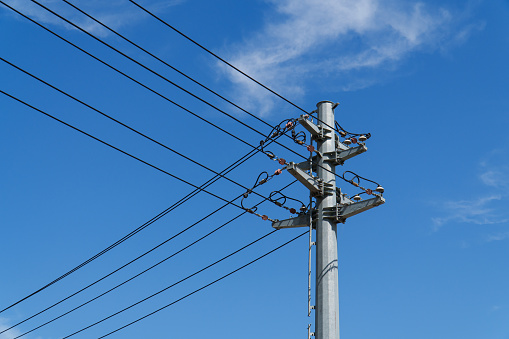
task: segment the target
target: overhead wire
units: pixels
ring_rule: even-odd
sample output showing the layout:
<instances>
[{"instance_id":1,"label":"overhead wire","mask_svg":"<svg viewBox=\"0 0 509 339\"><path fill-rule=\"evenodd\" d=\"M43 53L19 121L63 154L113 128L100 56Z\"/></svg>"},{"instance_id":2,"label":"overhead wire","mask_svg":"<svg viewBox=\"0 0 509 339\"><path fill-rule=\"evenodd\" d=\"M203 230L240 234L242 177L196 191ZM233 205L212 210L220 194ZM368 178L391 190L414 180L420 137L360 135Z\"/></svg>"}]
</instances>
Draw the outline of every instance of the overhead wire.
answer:
<instances>
[{"instance_id":1,"label":"overhead wire","mask_svg":"<svg viewBox=\"0 0 509 339\"><path fill-rule=\"evenodd\" d=\"M133 4L152 17L177 33L200 48L208 53L228 66L241 74L265 89L278 97L306 114L310 114L309 112L287 99L270 88L252 77L224 59L201 44L173 26L138 3L132 0L128 0ZM335 127L331 126L317 117L314 118L330 128L339 132L340 130ZM64 2L69 3L67 0L63 0ZM86 15L83 11L79 11ZM72 6L76 8L75 6L71 5Z\"/></svg>"},{"instance_id":2,"label":"overhead wire","mask_svg":"<svg viewBox=\"0 0 509 339\"><path fill-rule=\"evenodd\" d=\"M103 338L131 325L181 301L194 294L212 285L237 272L270 254L289 244L308 233L307 229L305 232L295 237L281 245L244 265L213 281L192 292L187 294L171 303L164 306L150 313L105 335L99 338ZM133 307L163 292L201 272L213 266L231 256L252 245L262 239L276 232L278 230L274 230L245 246L240 249L235 251L194 273L163 289L135 303L100 320L62 338L62 339L66 339L84 331Z\"/></svg>"},{"instance_id":3,"label":"overhead wire","mask_svg":"<svg viewBox=\"0 0 509 339\"><path fill-rule=\"evenodd\" d=\"M307 114L307 111L297 105L276 92L239 69L210 50L208 49L168 23L133 0L128 0L133 4L160 22L185 38L208 53L227 65L238 72L256 83L262 87L293 106L298 109Z\"/></svg>"},{"instance_id":4,"label":"overhead wire","mask_svg":"<svg viewBox=\"0 0 509 339\"><path fill-rule=\"evenodd\" d=\"M110 250L139 232L179 206L183 203L191 198L199 192L204 191L202 187L196 187L196 189L161 213L128 234L92 257L42 287L35 291L0 310L1 313L13 307L18 304L42 291L88 264ZM253 150L247 154L236 162L223 171L231 171L232 170L254 155L257 151ZM1 93L21 103L46 115L50 116L50 115L11 95L0 89L0 93ZM201 186L203 186L212 184L214 182L213 178ZM71 127L70 125L52 116L51 117L60 122ZM237 196L233 201L237 199L242 195ZM231 203L229 201L226 205ZM218 181L218 178L214 179ZM91 137L95 139L92 135Z\"/></svg>"},{"instance_id":5,"label":"overhead wire","mask_svg":"<svg viewBox=\"0 0 509 339\"><path fill-rule=\"evenodd\" d=\"M7 4L2 0L0 0L0 3L47 31L57 37L84 53L108 67L148 90L176 106L205 122L227 134L239 141L253 148L256 148L244 140L223 129L215 124L207 120L186 108L177 103L160 93L147 86L123 72L83 49L68 40L36 21ZM279 145L287 149L293 153L307 160L307 158L291 149L275 141ZM330 170L319 165L317 166L343 180L343 178ZM262 132L255 130L259 134L263 135ZM337 130L333 127L330 127L334 130Z\"/></svg>"},{"instance_id":6,"label":"overhead wire","mask_svg":"<svg viewBox=\"0 0 509 339\"><path fill-rule=\"evenodd\" d=\"M86 34L92 38L118 53L129 60L146 70L167 82L179 89L190 95L196 99L204 103L215 110L225 115L247 128L261 135L261 136L265 136L264 133L247 124L223 110L191 92L181 86L170 80L166 77L148 67L135 59L131 57L109 44L103 40L95 36L66 18L52 10L51 9L35 0L29 0L31 1L52 14L69 24ZM298 155L298 153L284 145L276 141L277 144L291 152ZM183 106L177 104L173 101L170 102L174 104L181 108ZM188 112L190 110L185 110Z\"/></svg>"},{"instance_id":7,"label":"overhead wire","mask_svg":"<svg viewBox=\"0 0 509 339\"><path fill-rule=\"evenodd\" d=\"M257 148L241 138L229 132L215 124L186 108L146 85L128 75L97 57L85 50L41 24L24 14L7 4L2 0L0 0L0 3L32 22L45 30L69 44L77 49L101 63L125 77L146 89L160 97L190 114L212 126L226 134L241 142L252 148Z\"/></svg>"},{"instance_id":8,"label":"overhead wire","mask_svg":"<svg viewBox=\"0 0 509 339\"><path fill-rule=\"evenodd\" d=\"M92 302L122 286L163 263L208 237L239 218L249 212L245 211L238 215L209 232L181 249L139 273L93 298L50 320L15 337L18 338L30 333L59 319ZM189 230L198 224L204 221L228 205L224 205L218 209L217 209L201 219L174 235L116 269L75 292L53 304L36 313L31 316L24 319L11 326L0 331L1 334L10 330L43 313L82 292L133 263ZM295 180L281 189L283 190L293 185L296 181ZM257 206L265 202L266 201L262 201L257 204Z\"/></svg>"},{"instance_id":9,"label":"overhead wire","mask_svg":"<svg viewBox=\"0 0 509 339\"><path fill-rule=\"evenodd\" d=\"M90 109L97 113L122 126L133 132L175 154L207 170L246 190L249 188L231 179L203 164L199 162L194 160L187 156L164 144L145 134L122 122L115 118L92 106L79 99L72 95L62 90L42 79L16 65L3 58L0 55L0 60L29 76L48 86L53 89ZM267 200L271 201L269 198L265 197L257 192L253 192L254 194Z\"/></svg>"},{"instance_id":10,"label":"overhead wire","mask_svg":"<svg viewBox=\"0 0 509 339\"><path fill-rule=\"evenodd\" d=\"M142 159L127 152L111 144L88 133L44 111L12 95L0 90L0 94L1 93L39 112L40 113L45 115L52 119L65 125L70 128L87 136L125 155L146 165L159 171L160 172L169 176L188 185L198 189L198 186L171 173ZM240 205L230 202L226 199L219 196L218 195L204 189L200 188L200 190L222 201L227 202L233 206L243 209Z\"/></svg>"},{"instance_id":11,"label":"overhead wire","mask_svg":"<svg viewBox=\"0 0 509 339\"><path fill-rule=\"evenodd\" d=\"M186 78L211 93L233 106L245 113L249 115L267 126L273 128L273 126L264 120L223 96L209 87L203 84L195 79L184 72L178 69L166 61L142 47L138 44L134 42L120 33L96 18L70 2L66 0L61 0L92 20L127 42L150 56L163 64Z\"/></svg>"},{"instance_id":12,"label":"overhead wire","mask_svg":"<svg viewBox=\"0 0 509 339\"><path fill-rule=\"evenodd\" d=\"M269 127L274 128L272 125L228 99L223 96L210 88L204 85L195 79L186 74L159 57L147 50L118 32L110 27L104 23L70 2L66 0L61 0L78 11L90 19L97 23L122 39L150 56L163 64L198 85L221 99L235 107ZM326 124L328 126L333 129L335 128ZM285 134L286 137L291 138L291 137ZM321 121L320 119L316 118L316 119ZM304 112L307 112L302 109ZM295 140L295 137L292 138Z\"/></svg>"}]
</instances>

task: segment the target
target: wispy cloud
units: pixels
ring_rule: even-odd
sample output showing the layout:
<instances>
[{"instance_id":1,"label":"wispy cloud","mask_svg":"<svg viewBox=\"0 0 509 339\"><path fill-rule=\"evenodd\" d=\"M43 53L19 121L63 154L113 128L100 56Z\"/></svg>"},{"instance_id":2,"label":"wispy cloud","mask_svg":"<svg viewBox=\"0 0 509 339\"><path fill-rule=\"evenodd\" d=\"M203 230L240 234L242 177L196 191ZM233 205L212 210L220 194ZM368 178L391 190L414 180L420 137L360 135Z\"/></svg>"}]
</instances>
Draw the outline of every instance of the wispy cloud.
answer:
<instances>
[{"instance_id":1,"label":"wispy cloud","mask_svg":"<svg viewBox=\"0 0 509 339\"><path fill-rule=\"evenodd\" d=\"M124 26L138 23L147 16L133 5L123 0L88 0L74 3L77 6L112 28L118 29ZM69 20L91 33L103 36L107 34L107 30L97 23L81 14L70 6L59 0L39 0L40 3L60 14ZM74 29L73 27L36 4L28 0L5 0L5 2L14 8L38 21L39 22L64 27L68 29ZM169 7L179 4L186 0L161 0L152 2L148 8L150 10L157 13L165 10ZM0 8L8 10L5 6L0 6Z\"/></svg>"},{"instance_id":2,"label":"wispy cloud","mask_svg":"<svg viewBox=\"0 0 509 339\"><path fill-rule=\"evenodd\" d=\"M479 225L498 224L509 222L509 213L504 202L508 198L507 189L509 186L509 155L507 151L500 149L490 151L479 164L480 172L478 178L480 182L487 186L485 190L490 192L470 200L466 200L448 201L441 204L442 208L445 212L445 216L432 218L435 231L448 222L470 223ZM487 236L487 241L503 240L509 237L509 232Z\"/></svg>"},{"instance_id":3,"label":"wispy cloud","mask_svg":"<svg viewBox=\"0 0 509 339\"><path fill-rule=\"evenodd\" d=\"M509 232L501 232L503 233L498 233L489 235L486 237L486 241L488 242L499 241L509 239Z\"/></svg>"},{"instance_id":4,"label":"wispy cloud","mask_svg":"<svg viewBox=\"0 0 509 339\"><path fill-rule=\"evenodd\" d=\"M21 332L16 329L13 329L1 334L0 335L0 339L10 339L18 336L21 335ZM8 320L5 318L0 318L0 332L10 327Z\"/></svg>"},{"instance_id":5,"label":"wispy cloud","mask_svg":"<svg viewBox=\"0 0 509 339\"><path fill-rule=\"evenodd\" d=\"M296 96L305 93L307 83L310 78L335 76L336 80L340 75L348 72L393 67L411 52L424 49L435 50L445 41L452 38L451 29L453 15L446 9L432 7L419 2L407 2L396 0L271 0L275 13L261 30L235 46L230 46L229 60L250 75L274 88ZM240 98L246 105L257 108L266 114L274 105L267 93L237 73L225 68L225 72L238 89L236 97ZM342 83L343 89L354 88L372 85L374 79L354 83ZM462 35L465 40L471 30L466 30Z\"/></svg>"},{"instance_id":6,"label":"wispy cloud","mask_svg":"<svg viewBox=\"0 0 509 339\"><path fill-rule=\"evenodd\" d=\"M434 226L434 230L437 231L440 227L449 222L453 222L468 223L482 225L503 223L509 221L509 218L500 216L495 208L492 207L492 203L503 198L499 195L482 197L472 200L449 201L444 203L442 206L446 211L447 215L443 217L436 217L432 219Z\"/></svg>"}]
</instances>

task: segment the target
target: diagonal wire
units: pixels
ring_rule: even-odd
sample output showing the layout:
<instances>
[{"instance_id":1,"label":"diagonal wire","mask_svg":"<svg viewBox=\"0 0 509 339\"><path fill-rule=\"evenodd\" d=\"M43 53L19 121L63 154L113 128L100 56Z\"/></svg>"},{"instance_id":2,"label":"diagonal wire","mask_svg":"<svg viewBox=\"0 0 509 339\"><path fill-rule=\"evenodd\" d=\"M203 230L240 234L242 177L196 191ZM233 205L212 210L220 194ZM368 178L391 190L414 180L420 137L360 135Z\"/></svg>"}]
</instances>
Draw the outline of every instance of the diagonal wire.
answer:
<instances>
[{"instance_id":1,"label":"diagonal wire","mask_svg":"<svg viewBox=\"0 0 509 339\"><path fill-rule=\"evenodd\" d=\"M228 103L261 122L267 126L273 129L274 127L269 123L238 105L233 102L210 88L173 66L166 61L155 55L110 27L88 13L66 0L61 0L89 18L100 25L119 37L155 59L176 72L213 94Z\"/></svg>"},{"instance_id":2,"label":"diagonal wire","mask_svg":"<svg viewBox=\"0 0 509 339\"><path fill-rule=\"evenodd\" d=\"M224 257L179 281L153 294L121 310L90 325L62 338L65 339L75 335L123 312L153 297L178 284L207 269L250 246L260 240L276 232L278 230L274 230L236 251ZM196 290L175 301L160 308L124 326L101 337L102 338L116 332L160 311L212 285L235 273L259 260L296 240L307 233L308 231L305 232L297 236L272 250L255 259L231 272Z\"/></svg>"},{"instance_id":3,"label":"diagonal wire","mask_svg":"<svg viewBox=\"0 0 509 339\"><path fill-rule=\"evenodd\" d=\"M13 99L38 112L43 114L52 119L65 125L70 128L87 136L115 150L136 160L169 176L175 179L193 187L197 189L200 187L181 178L146 161L127 152L84 131L55 117L52 115L14 96L7 93L0 89L0 93L1 93ZM200 188L200 190L212 196L236 207L243 209L242 207L223 198L211 192L204 189Z\"/></svg>"},{"instance_id":4,"label":"diagonal wire","mask_svg":"<svg viewBox=\"0 0 509 339\"><path fill-rule=\"evenodd\" d=\"M203 190L203 186L207 187L209 185L218 180L218 177L211 179L201 187L197 187L194 191L190 193L179 201L147 222L103 250L79 265L42 287L1 310L0 309L0 314L27 299L40 292L64 278L91 262L118 245L139 232L179 206ZM256 150L249 151L250 152L233 164L223 171L227 173L235 168L256 154ZM0 93L1 93L30 107L35 108L12 96L1 90ZM240 194L238 197L232 200L233 201L241 196Z\"/></svg>"},{"instance_id":5,"label":"diagonal wire","mask_svg":"<svg viewBox=\"0 0 509 339\"><path fill-rule=\"evenodd\" d=\"M205 47L176 28L167 22L133 0L128 0L133 4L163 24L182 36L211 55L246 77L283 100L290 104L304 113L308 113L307 111L284 97L279 94L233 65L210 50ZM329 125L320 119L316 117L314 118L319 121L333 130L338 131L335 127ZM68 2L67 0L62 0L64 1L84 14L88 16L87 14L80 10L76 7ZM93 20L101 24L101 23L89 16ZM109 28L104 25L104 27Z\"/></svg>"},{"instance_id":6,"label":"diagonal wire","mask_svg":"<svg viewBox=\"0 0 509 339\"><path fill-rule=\"evenodd\" d=\"M199 162L194 160L187 156L160 142L145 134L114 118L111 116L92 106L62 90L40 78L8 61L0 56L0 60L15 68L20 71L46 85L64 95L83 105L88 108L103 116L120 125L141 136L150 141L155 143L160 146L197 165L209 171L246 190L248 190L248 188L241 184L206 166ZM257 192L252 192L256 195L266 200L273 201L270 199L265 197Z\"/></svg>"},{"instance_id":7,"label":"diagonal wire","mask_svg":"<svg viewBox=\"0 0 509 339\"><path fill-rule=\"evenodd\" d=\"M84 53L129 79L146 89L152 92L167 101L173 104L196 117L201 120L211 125L241 142L253 148L256 148L242 139L236 136L216 125L205 119L193 112L175 102L158 92L154 90L135 79L126 74L93 55L78 46L54 32L43 25L39 23L5 3L3 0L0 0L0 3L37 25L50 33L66 42ZM341 179L347 181L337 174L330 170L319 165L316 165L319 167ZM289 150L293 153L307 160L307 158L300 154L290 149ZM277 144L281 145L281 144L275 141ZM285 148L288 149L286 146L282 145Z\"/></svg>"},{"instance_id":8,"label":"diagonal wire","mask_svg":"<svg viewBox=\"0 0 509 339\"><path fill-rule=\"evenodd\" d=\"M40 311L25 319L1 331L0 334L18 326L56 306L63 302L84 291L90 287L96 284L126 267L165 244L197 225L227 206L228 205L224 205L208 215L191 225L169 238L142 254L97 280L77 291ZM231 219L185 247L132 277L125 281L115 286L107 291L80 305L28 331L23 333L16 338L23 336L51 323L56 320L76 310L101 297L154 268L199 242L239 218L247 212L242 212L242 213ZM294 181L281 189L283 190L293 185L296 181ZM263 201L254 206L262 205Z\"/></svg>"},{"instance_id":9,"label":"diagonal wire","mask_svg":"<svg viewBox=\"0 0 509 339\"><path fill-rule=\"evenodd\" d=\"M188 36L148 10L134 1L132 0L128 0L132 3L151 16L160 22L196 45L219 60L235 70L256 83L257 84L298 109L307 114L307 111L282 96L247 74L214 53Z\"/></svg>"},{"instance_id":10,"label":"diagonal wire","mask_svg":"<svg viewBox=\"0 0 509 339\"><path fill-rule=\"evenodd\" d=\"M65 18L59 14L35 0L29 0L31 1L52 14L86 34L92 38L113 50L141 67L167 82L181 90L190 95L196 99L206 104L210 107L234 120L240 124L257 133L264 137L266 136L264 133L243 122L235 117L214 105L191 92L178 85L159 73L146 66L140 62L129 56L97 37L77 25L71 21ZM298 153L284 145L276 141L277 144L291 152L298 155ZM171 103L176 104L175 101ZM183 106L178 105L179 108Z\"/></svg>"}]
</instances>

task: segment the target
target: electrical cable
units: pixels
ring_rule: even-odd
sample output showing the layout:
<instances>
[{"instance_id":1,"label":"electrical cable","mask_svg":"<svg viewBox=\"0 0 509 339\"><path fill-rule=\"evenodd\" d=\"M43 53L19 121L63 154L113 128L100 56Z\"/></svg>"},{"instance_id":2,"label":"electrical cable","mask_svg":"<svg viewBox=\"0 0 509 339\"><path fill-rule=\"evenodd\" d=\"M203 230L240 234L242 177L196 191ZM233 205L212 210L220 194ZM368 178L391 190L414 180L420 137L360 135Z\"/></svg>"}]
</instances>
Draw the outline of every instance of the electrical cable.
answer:
<instances>
[{"instance_id":1,"label":"electrical cable","mask_svg":"<svg viewBox=\"0 0 509 339\"><path fill-rule=\"evenodd\" d=\"M2 61L33 78L57 91L101 115L120 125L141 136L148 140L153 142L160 146L197 165L229 181L246 190L249 189L241 184L227 177L204 165L192 159L168 146L160 142L137 130L94 107L77 98L45 81L29 72L23 69L8 61L0 56L0 61ZM265 200L271 200L256 192L252 192Z\"/></svg>"},{"instance_id":2,"label":"electrical cable","mask_svg":"<svg viewBox=\"0 0 509 339\"><path fill-rule=\"evenodd\" d=\"M171 303L164 306L144 316L105 335L99 338L103 338L118 331L131 325L156 313L208 287L241 270L268 255L287 245L308 233L307 229L306 231L281 245L244 265L219 278L184 296ZM62 339L66 339L98 324L123 312L149 299L178 284L203 271L248 247L260 240L276 232L278 230L274 230L260 238L221 259L175 283L135 303L113 314L75 332L62 338Z\"/></svg>"},{"instance_id":3,"label":"electrical cable","mask_svg":"<svg viewBox=\"0 0 509 339\"><path fill-rule=\"evenodd\" d=\"M182 87L167 78L159 73L146 66L140 62L122 52L99 38L88 32L74 23L35 0L29 0L31 1L52 14L86 34L92 38L106 46L148 71L174 86L195 98L196 99L206 104L210 107L234 120L240 124L265 137L265 134L236 118L230 114ZM286 146L276 141L277 144L286 149L296 154L299 154ZM170 101L175 105L181 108L183 107L175 103L176 102Z\"/></svg>"},{"instance_id":4,"label":"electrical cable","mask_svg":"<svg viewBox=\"0 0 509 339\"><path fill-rule=\"evenodd\" d=\"M157 245L142 254L116 269L66 297L25 319L1 331L0 334L8 331L43 313L91 287L133 263L150 253L189 230L198 224L204 221L228 205L224 205L209 214L191 225ZM74 308L24 333L15 338L18 338L34 331L78 309L99 298L154 268L201 241L232 222L248 212L245 211L221 225L195 241L169 256L155 264L132 277L105 292ZM296 181L296 180L281 189L283 190L293 185ZM257 206L265 202L266 201L262 201L257 204Z\"/></svg>"},{"instance_id":5,"label":"electrical cable","mask_svg":"<svg viewBox=\"0 0 509 339\"><path fill-rule=\"evenodd\" d=\"M196 189L161 213L128 234L92 257L60 276L44 286L4 308L0 310L0 314L27 299L42 291L76 271L94 260L139 232L164 216L203 190L203 187L196 187ZM250 152L233 164L223 171L227 173L246 161L257 153L255 149ZM37 110L36 108L12 96L1 90L0 93L1 93L32 108ZM213 178L201 186L210 185L220 178Z\"/></svg>"},{"instance_id":6,"label":"electrical cable","mask_svg":"<svg viewBox=\"0 0 509 339\"><path fill-rule=\"evenodd\" d=\"M118 32L83 10L66 0L61 0L89 18L100 25L119 37L155 59L176 72L213 94L228 103L261 122L267 126L273 128L274 126L238 105L223 96L180 70L170 64L166 61L155 55Z\"/></svg>"},{"instance_id":7,"label":"electrical cable","mask_svg":"<svg viewBox=\"0 0 509 339\"><path fill-rule=\"evenodd\" d=\"M176 32L194 44L224 63L262 87L275 95L293 106L298 109L307 114L307 111L292 102L276 92L261 83L236 67L208 49L180 31L173 26L168 23L151 12L134 1L132 0L128 0L132 3L145 12L151 16Z\"/></svg>"},{"instance_id":8,"label":"electrical cable","mask_svg":"<svg viewBox=\"0 0 509 339\"><path fill-rule=\"evenodd\" d=\"M7 93L0 89L0 93L1 93L45 115L67 126L78 132L79 132L113 149L136 160L169 176L188 185L198 189L199 187L173 174L135 156L92 135L80 129L57 118L44 111L33 106L22 100L11 95ZM204 189L199 189L202 191L212 196L236 207L243 209L242 207L234 203L230 202L226 199Z\"/></svg>"},{"instance_id":9,"label":"electrical cable","mask_svg":"<svg viewBox=\"0 0 509 339\"><path fill-rule=\"evenodd\" d=\"M5 3L4 1L0 0L0 3L42 28L50 33L66 42L84 53L124 76L146 89L152 92L167 101L171 103L196 117L201 120L209 124L227 134L247 145L254 148L254 146L248 143L242 139L236 136L216 125L198 115L173 101L160 93L154 90L135 79L98 58L61 36L39 23ZM289 150L293 153L307 160L307 158L283 145L282 146ZM321 166L316 165L336 176L344 180L344 178ZM282 145L281 144L276 141L277 144ZM335 129L332 127L333 131ZM258 130L257 132L261 134Z\"/></svg>"},{"instance_id":10,"label":"electrical cable","mask_svg":"<svg viewBox=\"0 0 509 339\"><path fill-rule=\"evenodd\" d=\"M239 69L199 43L188 36L179 30L144 7L132 0L128 0L133 4L157 20L194 44L230 67L251 80L262 87L293 106L303 112L308 113L306 110L300 107L282 96ZM316 117L315 118L323 124L338 132L340 131L334 127L329 125L320 119ZM88 16L88 15L79 9L75 5L69 4L84 14ZM93 20L101 24L101 23L89 16ZM68 4L70 3L66 0L62 0ZM109 28L104 25L104 27Z\"/></svg>"},{"instance_id":11,"label":"electrical cable","mask_svg":"<svg viewBox=\"0 0 509 339\"><path fill-rule=\"evenodd\" d=\"M57 37L79 50L89 56L113 70L139 85L160 97L190 114L203 121L218 129L226 134L247 145L253 148L257 148L241 138L227 131L197 114L182 106L160 93L147 86L123 72L83 49L36 21L7 4L2 0L0 0L0 3L47 31Z\"/></svg>"}]
</instances>

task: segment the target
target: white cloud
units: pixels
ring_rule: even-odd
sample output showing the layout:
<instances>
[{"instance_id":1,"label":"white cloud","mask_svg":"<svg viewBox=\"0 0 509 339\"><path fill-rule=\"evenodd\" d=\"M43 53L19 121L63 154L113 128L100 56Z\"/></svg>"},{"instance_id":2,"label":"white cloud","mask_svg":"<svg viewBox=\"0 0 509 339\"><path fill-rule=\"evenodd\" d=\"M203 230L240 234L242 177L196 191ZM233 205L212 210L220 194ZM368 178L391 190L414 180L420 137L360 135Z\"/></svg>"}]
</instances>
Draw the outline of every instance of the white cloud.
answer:
<instances>
[{"instance_id":1,"label":"white cloud","mask_svg":"<svg viewBox=\"0 0 509 339\"><path fill-rule=\"evenodd\" d=\"M509 239L509 232L505 232L501 233L493 234L487 236L486 239L487 242L498 241Z\"/></svg>"},{"instance_id":2,"label":"white cloud","mask_svg":"<svg viewBox=\"0 0 509 339\"><path fill-rule=\"evenodd\" d=\"M448 201L443 204L443 208L447 211L448 215L444 217L438 217L432 218L435 231L445 224L449 222L471 223L480 225L495 224L503 223L509 221L509 218L502 217L498 214L496 209L492 205L494 201L502 200L502 196L498 195L488 196L482 197L472 200Z\"/></svg>"},{"instance_id":3,"label":"white cloud","mask_svg":"<svg viewBox=\"0 0 509 339\"><path fill-rule=\"evenodd\" d=\"M13 338L22 334L21 332L16 329L12 329L4 333L0 334L0 339L9 339ZM4 318L0 318L0 332L8 328L13 325L9 325L8 321Z\"/></svg>"},{"instance_id":4,"label":"white cloud","mask_svg":"<svg viewBox=\"0 0 509 339\"><path fill-rule=\"evenodd\" d=\"M446 216L432 218L435 231L448 222L453 222L470 223L482 225L493 224L501 224L509 221L509 214L505 202L508 197L507 190L509 187L509 152L501 149L497 149L488 153L480 163L480 173L478 179L486 186L486 191L490 191L493 193L482 195L474 199L468 200L449 201L442 204L442 208L446 211ZM488 236L488 241L502 240L509 236L509 232Z\"/></svg>"},{"instance_id":5,"label":"white cloud","mask_svg":"<svg viewBox=\"0 0 509 339\"><path fill-rule=\"evenodd\" d=\"M132 4L122 0L88 0L83 2L69 1L84 11L110 27L116 30L124 26L137 23L147 16L141 10ZM88 18L60 0L38 0L40 3L66 18L91 33L103 36L107 35L108 31L99 24ZM9 5L40 23L60 26L70 29L75 29L61 19L29 0L3 0ZM146 7L150 10L157 13L165 10L169 7L176 5L185 0L161 0L152 3ZM12 11L2 6L0 6L8 11ZM17 16L18 14L11 12Z\"/></svg>"},{"instance_id":6,"label":"white cloud","mask_svg":"<svg viewBox=\"0 0 509 339\"><path fill-rule=\"evenodd\" d=\"M421 49L436 49L450 35L449 30L453 20L450 12L441 8L433 8L418 2L410 3L396 0L270 0L274 7L275 13L260 31L239 44L230 47L229 60L240 69L260 81L279 91L296 96L303 94L306 90L306 81L313 77L326 77L332 75L337 78L346 72L387 67L401 60L411 52ZM236 97L240 99L244 105L257 108L264 114L273 107L273 101L263 89L231 69L223 68L237 88ZM344 88L359 88L358 84L343 83ZM362 85L367 85L373 81L367 81Z\"/></svg>"}]
</instances>

